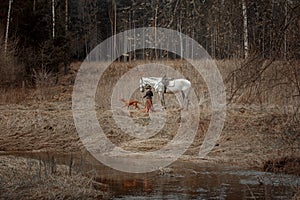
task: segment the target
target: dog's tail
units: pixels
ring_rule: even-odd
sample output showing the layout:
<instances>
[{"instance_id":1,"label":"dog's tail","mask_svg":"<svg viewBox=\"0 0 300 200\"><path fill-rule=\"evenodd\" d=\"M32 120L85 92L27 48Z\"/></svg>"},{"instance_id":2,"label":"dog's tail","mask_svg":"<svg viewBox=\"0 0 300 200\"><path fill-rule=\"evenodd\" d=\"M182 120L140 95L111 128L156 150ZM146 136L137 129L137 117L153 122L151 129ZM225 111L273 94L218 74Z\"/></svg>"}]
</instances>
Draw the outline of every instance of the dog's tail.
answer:
<instances>
[{"instance_id":1,"label":"dog's tail","mask_svg":"<svg viewBox=\"0 0 300 200\"><path fill-rule=\"evenodd\" d=\"M119 99L119 100L123 102L128 102L124 99L123 98Z\"/></svg>"}]
</instances>

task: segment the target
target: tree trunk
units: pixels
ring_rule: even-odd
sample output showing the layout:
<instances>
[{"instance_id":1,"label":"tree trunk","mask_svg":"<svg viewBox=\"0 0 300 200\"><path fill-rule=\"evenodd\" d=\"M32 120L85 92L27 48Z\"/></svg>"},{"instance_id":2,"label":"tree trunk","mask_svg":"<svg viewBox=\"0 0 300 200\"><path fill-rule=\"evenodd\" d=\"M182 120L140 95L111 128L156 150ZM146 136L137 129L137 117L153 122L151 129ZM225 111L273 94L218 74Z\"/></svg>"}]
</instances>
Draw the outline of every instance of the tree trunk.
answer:
<instances>
[{"instance_id":1,"label":"tree trunk","mask_svg":"<svg viewBox=\"0 0 300 200\"><path fill-rule=\"evenodd\" d=\"M179 25L180 38L179 36L180 44L180 60L184 59L183 58L183 46L182 33L181 35L182 31L182 11L180 8L179 22L178 26Z\"/></svg>"},{"instance_id":2,"label":"tree trunk","mask_svg":"<svg viewBox=\"0 0 300 200\"><path fill-rule=\"evenodd\" d=\"M5 45L4 50L5 54L7 53L8 39L9 28L11 13L12 6L13 0L9 0L9 5L7 19L6 29L5 38Z\"/></svg>"},{"instance_id":3,"label":"tree trunk","mask_svg":"<svg viewBox=\"0 0 300 200\"><path fill-rule=\"evenodd\" d=\"M247 59L248 57L249 50L248 43L248 25L247 14L247 10L246 1L244 0L242 0L242 7L243 23L243 32L244 48L244 58Z\"/></svg>"},{"instance_id":4,"label":"tree trunk","mask_svg":"<svg viewBox=\"0 0 300 200\"><path fill-rule=\"evenodd\" d=\"M115 55L116 53L116 29L117 25L116 21L117 15L116 0L113 0L113 4L114 16L114 23L113 27L114 25L113 30L114 28L113 35L114 33L113 39L114 37L113 41L114 39L113 50L113 57L117 56Z\"/></svg>"},{"instance_id":5,"label":"tree trunk","mask_svg":"<svg viewBox=\"0 0 300 200\"><path fill-rule=\"evenodd\" d=\"M52 0L52 37L54 40L55 36L55 0Z\"/></svg>"},{"instance_id":6,"label":"tree trunk","mask_svg":"<svg viewBox=\"0 0 300 200\"><path fill-rule=\"evenodd\" d=\"M68 28L68 0L65 0L65 34L67 34Z\"/></svg>"},{"instance_id":7,"label":"tree trunk","mask_svg":"<svg viewBox=\"0 0 300 200\"><path fill-rule=\"evenodd\" d=\"M215 58L215 37L216 39L215 35L215 31L216 33L215 28L216 27L212 27L211 30L211 56L214 60Z\"/></svg>"},{"instance_id":8,"label":"tree trunk","mask_svg":"<svg viewBox=\"0 0 300 200\"><path fill-rule=\"evenodd\" d=\"M287 60L287 29L285 29L284 32L284 60ZM286 1L285 4L285 25L284 25L286 28L288 21L287 22L288 11L288 1Z\"/></svg>"},{"instance_id":9,"label":"tree trunk","mask_svg":"<svg viewBox=\"0 0 300 200\"><path fill-rule=\"evenodd\" d=\"M157 26L157 18L158 6L156 1L155 13L154 20L155 20L154 23L154 28L155 34L154 32L155 39L154 37L155 43L155 47L157 43L157 28L156 30ZM155 60L157 60L158 57L157 52L157 48L154 49L155 56Z\"/></svg>"}]
</instances>

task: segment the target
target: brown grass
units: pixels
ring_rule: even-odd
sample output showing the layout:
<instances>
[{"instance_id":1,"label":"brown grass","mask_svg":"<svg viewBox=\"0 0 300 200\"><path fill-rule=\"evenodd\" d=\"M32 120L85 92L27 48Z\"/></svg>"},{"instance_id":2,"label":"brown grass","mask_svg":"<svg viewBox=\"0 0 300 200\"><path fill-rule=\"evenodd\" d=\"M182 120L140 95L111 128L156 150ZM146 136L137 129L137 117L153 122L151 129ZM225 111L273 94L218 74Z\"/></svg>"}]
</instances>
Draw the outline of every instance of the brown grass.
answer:
<instances>
[{"instance_id":1,"label":"brown grass","mask_svg":"<svg viewBox=\"0 0 300 200\"><path fill-rule=\"evenodd\" d=\"M2 36L4 34L0 34L0 50L1 48L0 55L0 85L4 85L8 86L13 85L22 85L19 83L22 83L23 77L25 73L25 69L23 65L22 65L17 62L17 58L15 57L16 53L15 54L17 45L13 42L9 42L6 54L4 51L4 38L3 40ZM0 31L0 33L2 33L2 31Z\"/></svg>"},{"instance_id":2,"label":"brown grass","mask_svg":"<svg viewBox=\"0 0 300 200\"><path fill-rule=\"evenodd\" d=\"M225 126L217 145L208 156L208 160L215 162L237 164L250 167L263 167L264 163L274 158L295 157L300 153L299 145L299 102L284 97L295 93L297 84L293 84L291 88L286 84L277 85L273 82L268 82L266 78L275 77L272 67L265 71L260 82L249 86L245 85L236 92L232 102L228 105L227 116ZM6 105L1 106L2 118L0 125L3 140L0 143L0 150L7 152L22 151L79 152L83 148L77 135L72 116L71 105L72 84L74 83L76 73L81 63L72 63L69 76L59 76L58 85L47 86L50 95L43 99L39 99L34 89L20 89L16 88L3 90L4 94L1 98L1 103ZM166 97L167 106L169 106L167 124L159 134L148 141L139 141L121 131L114 122L110 108L110 97L114 86L120 77L131 68L144 63L140 62L123 63L117 62L112 64L104 74L99 83L104 86L97 88L96 100L98 119L108 138L117 145L133 151L149 151L154 150L165 144L173 138L176 133L176 128L181 120L171 111L177 106L175 98L171 95ZM209 125L211 116L210 101L206 86L202 78L193 70L192 66L184 61L165 61L166 64L181 72L191 80L196 93L202 100L199 128L195 141L186 153L187 159L196 158L205 133ZM228 77L232 71L238 69L242 64L242 60L226 60L217 62L223 76ZM243 76L237 75L232 79L227 79L226 86L228 98L230 98L236 88L242 81ZM136 123L147 123L147 117L139 113L130 111ZM287 64L282 62L275 62L271 64L279 70L284 70ZM137 90L132 97L139 100L141 95ZM156 94L153 102L160 102ZM19 103L19 105L13 105L9 103ZM276 75L281 78L281 72ZM19 141L31 141L25 143Z\"/></svg>"},{"instance_id":3,"label":"brown grass","mask_svg":"<svg viewBox=\"0 0 300 200\"><path fill-rule=\"evenodd\" d=\"M16 87L18 88L12 87L2 87L4 88L0 88L0 94L1 92L0 100L0 104L20 104L26 102L28 102L29 98L35 93L35 90L34 89L30 89L23 87Z\"/></svg>"},{"instance_id":4,"label":"brown grass","mask_svg":"<svg viewBox=\"0 0 300 200\"><path fill-rule=\"evenodd\" d=\"M231 99L233 103L246 104L255 104L265 106L278 107L283 112L292 110L295 113L299 113L300 101L299 102L300 95L299 70L299 62L295 62L273 61L275 62L263 61L252 63L250 65L263 65L259 69L266 65L270 65L260 76L258 79L253 82L251 81L255 72L247 72L248 68L254 71L255 66L246 68L245 60L220 60L216 62L222 75L225 84L228 100ZM52 101L66 99L70 100L72 89L76 74L79 68L81 63L72 63L70 67L70 75L58 75L57 81L55 76L49 72L42 70L32 73L36 83L36 88L34 92L31 90L30 92L23 90L7 87L2 89L4 96L0 100L3 103L15 103L33 99L40 100L48 100ZM115 62L106 70L99 82L98 90L96 96L96 101L98 105L109 105L112 89L121 76L129 70L141 64L150 63L150 61L136 61L134 62ZM208 96L206 85L200 74L197 73L190 64L183 60L177 60L175 61L162 61L161 63L172 67L181 73L191 81L198 97ZM138 92L131 97L140 100L141 94ZM60 96L64 91L67 92L64 99Z\"/></svg>"},{"instance_id":5,"label":"brown grass","mask_svg":"<svg viewBox=\"0 0 300 200\"><path fill-rule=\"evenodd\" d=\"M285 107L292 106L299 107L300 90L299 79L299 61L287 62L289 61L275 61L265 60L254 62L239 60L233 60L231 61L218 61L218 65L225 80L228 96L233 102L238 103L254 104L267 105L271 106L276 105Z\"/></svg>"},{"instance_id":6,"label":"brown grass","mask_svg":"<svg viewBox=\"0 0 300 200\"><path fill-rule=\"evenodd\" d=\"M36 160L11 156L0 156L0 198L7 199L71 199L101 199L108 195L102 191L106 186L100 183L95 182L93 178L89 178L79 173L74 172L71 177L68 174L68 170L67 166L55 164L55 161Z\"/></svg>"},{"instance_id":7,"label":"brown grass","mask_svg":"<svg viewBox=\"0 0 300 200\"><path fill-rule=\"evenodd\" d=\"M273 172L285 173L294 174L298 176L300 176L300 158L294 157L288 158L290 157L281 157L283 158L278 158L271 160L265 162L263 167L264 171Z\"/></svg>"},{"instance_id":8,"label":"brown grass","mask_svg":"<svg viewBox=\"0 0 300 200\"><path fill-rule=\"evenodd\" d=\"M300 188L299 187L295 189L296 193L293 197L292 200L299 200L300 198Z\"/></svg>"},{"instance_id":9,"label":"brown grass","mask_svg":"<svg viewBox=\"0 0 300 200\"><path fill-rule=\"evenodd\" d=\"M51 92L50 87L55 85L55 76L52 72L47 70L44 68L41 69L37 71L35 70L33 70L33 79L35 84L36 92L36 96L38 100L43 100L50 99L51 97Z\"/></svg>"}]
</instances>

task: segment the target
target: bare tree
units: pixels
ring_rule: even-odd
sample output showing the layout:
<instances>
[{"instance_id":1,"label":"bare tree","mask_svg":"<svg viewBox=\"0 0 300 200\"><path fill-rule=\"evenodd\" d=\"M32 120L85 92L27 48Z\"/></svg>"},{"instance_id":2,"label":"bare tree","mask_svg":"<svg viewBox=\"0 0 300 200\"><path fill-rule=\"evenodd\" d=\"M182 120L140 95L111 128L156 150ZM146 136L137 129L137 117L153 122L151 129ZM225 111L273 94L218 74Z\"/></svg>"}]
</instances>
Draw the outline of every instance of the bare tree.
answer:
<instances>
[{"instance_id":1,"label":"bare tree","mask_svg":"<svg viewBox=\"0 0 300 200\"><path fill-rule=\"evenodd\" d=\"M155 42L155 46L157 42L157 28L156 30L157 26L157 21L158 7L158 2L155 1L155 8L154 23L154 31L155 31L154 35L155 39L154 38ZM155 58L156 60L158 57L158 55L156 47L154 50Z\"/></svg>"},{"instance_id":2,"label":"bare tree","mask_svg":"<svg viewBox=\"0 0 300 200\"><path fill-rule=\"evenodd\" d=\"M112 57L116 56L115 55L116 45L116 40L117 24L117 7L116 0L112 0L111 3L111 9L109 11L109 16L111 24L111 28L113 37L112 52Z\"/></svg>"},{"instance_id":3,"label":"bare tree","mask_svg":"<svg viewBox=\"0 0 300 200\"><path fill-rule=\"evenodd\" d=\"M35 12L36 8L36 0L33 0L33 12Z\"/></svg>"},{"instance_id":4,"label":"bare tree","mask_svg":"<svg viewBox=\"0 0 300 200\"><path fill-rule=\"evenodd\" d=\"M52 0L52 37L54 40L55 36L55 0Z\"/></svg>"},{"instance_id":5,"label":"bare tree","mask_svg":"<svg viewBox=\"0 0 300 200\"><path fill-rule=\"evenodd\" d=\"M65 0L65 32L67 35L68 27L68 0Z\"/></svg>"},{"instance_id":6,"label":"bare tree","mask_svg":"<svg viewBox=\"0 0 300 200\"><path fill-rule=\"evenodd\" d=\"M5 55L7 51L8 41L9 26L10 24L11 12L13 0L9 0L9 5L7 19L6 29L5 38L5 45L4 49Z\"/></svg>"},{"instance_id":7,"label":"bare tree","mask_svg":"<svg viewBox=\"0 0 300 200\"><path fill-rule=\"evenodd\" d=\"M242 6L243 22L243 32L244 48L244 57L247 58L248 58L249 47L248 46L248 21L246 1L244 0L242 0Z\"/></svg>"}]
</instances>

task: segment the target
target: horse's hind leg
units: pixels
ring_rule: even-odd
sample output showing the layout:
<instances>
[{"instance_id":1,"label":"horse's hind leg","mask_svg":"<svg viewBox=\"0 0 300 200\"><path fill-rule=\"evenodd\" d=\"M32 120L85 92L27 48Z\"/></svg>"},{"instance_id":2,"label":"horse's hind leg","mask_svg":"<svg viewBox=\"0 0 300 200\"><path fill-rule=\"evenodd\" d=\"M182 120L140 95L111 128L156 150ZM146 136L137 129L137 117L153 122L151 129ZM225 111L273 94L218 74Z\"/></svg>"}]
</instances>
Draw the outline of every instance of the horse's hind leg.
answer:
<instances>
[{"instance_id":1,"label":"horse's hind leg","mask_svg":"<svg viewBox=\"0 0 300 200\"><path fill-rule=\"evenodd\" d=\"M187 111L188 110L189 102L188 95L189 97L189 90L185 91L181 91L183 100L182 105L182 109L185 109L185 107Z\"/></svg>"},{"instance_id":2,"label":"horse's hind leg","mask_svg":"<svg viewBox=\"0 0 300 200\"><path fill-rule=\"evenodd\" d=\"M180 106L182 110L184 109L185 101L185 95L184 91L181 91L181 97L182 95L181 99L182 97L181 105Z\"/></svg>"},{"instance_id":3,"label":"horse's hind leg","mask_svg":"<svg viewBox=\"0 0 300 200\"><path fill-rule=\"evenodd\" d=\"M166 108L165 99L164 98L164 94L162 100L162 105L165 110Z\"/></svg>"}]
</instances>

